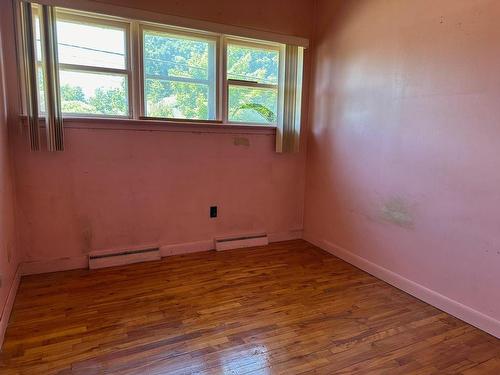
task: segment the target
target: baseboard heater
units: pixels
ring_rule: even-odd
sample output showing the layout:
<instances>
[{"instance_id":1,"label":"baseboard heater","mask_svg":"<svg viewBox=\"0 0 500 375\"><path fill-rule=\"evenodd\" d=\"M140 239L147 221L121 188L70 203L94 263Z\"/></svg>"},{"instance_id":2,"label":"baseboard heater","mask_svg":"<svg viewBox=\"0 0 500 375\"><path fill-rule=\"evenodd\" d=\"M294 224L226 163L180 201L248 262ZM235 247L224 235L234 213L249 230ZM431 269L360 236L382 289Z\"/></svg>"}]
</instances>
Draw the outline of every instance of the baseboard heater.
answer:
<instances>
[{"instance_id":1,"label":"baseboard heater","mask_svg":"<svg viewBox=\"0 0 500 375\"><path fill-rule=\"evenodd\" d=\"M128 250L115 250L100 252L93 252L89 254L89 269L96 269L108 267L125 265L135 263L158 260L161 259L159 247L153 247L149 248Z\"/></svg>"},{"instance_id":2,"label":"baseboard heater","mask_svg":"<svg viewBox=\"0 0 500 375\"><path fill-rule=\"evenodd\" d=\"M217 251L221 251L234 249L241 248L259 246L264 246L269 244L269 240L267 234L256 234L254 235L250 235L233 237L219 238L215 238L215 248Z\"/></svg>"}]
</instances>

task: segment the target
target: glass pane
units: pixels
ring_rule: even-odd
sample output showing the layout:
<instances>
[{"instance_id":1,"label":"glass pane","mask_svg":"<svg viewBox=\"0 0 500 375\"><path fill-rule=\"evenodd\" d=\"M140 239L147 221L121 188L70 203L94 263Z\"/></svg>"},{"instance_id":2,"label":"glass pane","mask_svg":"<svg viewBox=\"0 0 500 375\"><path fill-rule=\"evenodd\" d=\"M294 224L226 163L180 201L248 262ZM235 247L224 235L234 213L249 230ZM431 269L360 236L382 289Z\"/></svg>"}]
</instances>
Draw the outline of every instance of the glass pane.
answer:
<instances>
[{"instance_id":1,"label":"glass pane","mask_svg":"<svg viewBox=\"0 0 500 375\"><path fill-rule=\"evenodd\" d=\"M253 48L244 46L229 44L227 50L227 75L228 79L251 81L267 84L278 84L279 60L279 51Z\"/></svg>"},{"instance_id":2,"label":"glass pane","mask_svg":"<svg viewBox=\"0 0 500 375\"><path fill-rule=\"evenodd\" d=\"M40 20L38 16L34 14L33 16L34 22L35 43L35 51L37 62L41 62L42 60L41 38Z\"/></svg>"},{"instance_id":3,"label":"glass pane","mask_svg":"<svg viewBox=\"0 0 500 375\"><path fill-rule=\"evenodd\" d=\"M258 88L235 86L229 85L229 106L228 113L229 121L234 122L264 123L269 124L273 124L277 123L277 101L278 93L277 89Z\"/></svg>"},{"instance_id":4,"label":"glass pane","mask_svg":"<svg viewBox=\"0 0 500 375\"><path fill-rule=\"evenodd\" d=\"M39 65L37 68L37 78L38 92L38 96L39 112L44 114L46 110L45 101L44 80L44 76L42 68Z\"/></svg>"},{"instance_id":5,"label":"glass pane","mask_svg":"<svg viewBox=\"0 0 500 375\"><path fill-rule=\"evenodd\" d=\"M158 117L207 120L215 118L215 42L208 40L193 39L162 33L150 31L144 31L144 66L146 115L150 117Z\"/></svg>"},{"instance_id":6,"label":"glass pane","mask_svg":"<svg viewBox=\"0 0 500 375\"><path fill-rule=\"evenodd\" d=\"M65 64L72 64L121 69L126 69L126 34L125 29L116 28L104 25L86 24L73 21L57 20L57 31L59 62Z\"/></svg>"},{"instance_id":7,"label":"glass pane","mask_svg":"<svg viewBox=\"0 0 500 375\"><path fill-rule=\"evenodd\" d=\"M32 5L33 17L34 24L35 44L35 50L37 66L37 75L38 97L38 109L39 113L45 113L46 109L45 102L44 79L44 75L42 67L41 31L40 26L40 20L38 14L38 8Z\"/></svg>"},{"instance_id":8,"label":"glass pane","mask_svg":"<svg viewBox=\"0 0 500 375\"><path fill-rule=\"evenodd\" d=\"M215 118L209 109L209 86L205 84L199 84L153 79L148 79L145 81L146 115L150 117L176 118L185 119L211 119Z\"/></svg>"},{"instance_id":9,"label":"glass pane","mask_svg":"<svg viewBox=\"0 0 500 375\"><path fill-rule=\"evenodd\" d=\"M126 116L129 114L128 101L128 80L126 75L115 75L61 70L60 73L61 98L62 112L72 114L84 114Z\"/></svg>"},{"instance_id":10,"label":"glass pane","mask_svg":"<svg viewBox=\"0 0 500 375\"><path fill-rule=\"evenodd\" d=\"M214 65L214 52L213 54L214 43L210 41L183 38L149 31L144 31L144 66L146 76L160 76L164 78L176 77L179 78L188 78L208 81L211 75L209 65Z\"/></svg>"}]
</instances>

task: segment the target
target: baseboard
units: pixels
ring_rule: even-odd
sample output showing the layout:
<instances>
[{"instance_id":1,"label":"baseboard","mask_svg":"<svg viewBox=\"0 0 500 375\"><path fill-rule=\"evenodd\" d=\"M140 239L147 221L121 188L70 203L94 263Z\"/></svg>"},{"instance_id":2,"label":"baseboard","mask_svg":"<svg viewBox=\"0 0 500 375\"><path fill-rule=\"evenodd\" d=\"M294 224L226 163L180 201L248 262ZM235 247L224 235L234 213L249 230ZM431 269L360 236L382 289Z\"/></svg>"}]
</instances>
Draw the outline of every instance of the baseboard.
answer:
<instances>
[{"instance_id":1,"label":"baseboard","mask_svg":"<svg viewBox=\"0 0 500 375\"><path fill-rule=\"evenodd\" d=\"M34 261L23 262L21 266L21 275L29 275L46 273L88 268L88 256L82 255L82 256ZM214 250L215 244L213 239L208 239L199 241L165 245L160 246L160 253L161 257L165 257ZM268 233L269 243L298 239L302 239L302 229L280 232ZM105 250L108 251L115 251L113 250Z\"/></svg>"},{"instance_id":2,"label":"baseboard","mask_svg":"<svg viewBox=\"0 0 500 375\"><path fill-rule=\"evenodd\" d=\"M330 253L388 283L427 303L460 319L500 339L500 321L495 319L457 301L449 298L439 293L372 262L328 241L315 239L305 234L304 239L314 245Z\"/></svg>"},{"instance_id":3,"label":"baseboard","mask_svg":"<svg viewBox=\"0 0 500 375\"><path fill-rule=\"evenodd\" d=\"M215 249L214 240L203 240L201 241L175 244L169 245L165 245L160 247L160 253L162 257L166 257L175 255L179 255L193 253L207 251Z\"/></svg>"},{"instance_id":4,"label":"baseboard","mask_svg":"<svg viewBox=\"0 0 500 375\"><path fill-rule=\"evenodd\" d=\"M30 261L22 263L21 272L22 275L29 275L46 273L64 271L78 269L84 269L88 268L88 256L83 255L77 257L52 259L37 261Z\"/></svg>"},{"instance_id":5,"label":"baseboard","mask_svg":"<svg viewBox=\"0 0 500 375\"><path fill-rule=\"evenodd\" d=\"M121 266L137 263L140 263L154 261L159 261L161 258L159 248L160 247L155 246L151 247L145 247L133 249L122 249L112 252L93 252L89 253L89 269L97 269Z\"/></svg>"},{"instance_id":6,"label":"baseboard","mask_svg":"<svg viewBox=\"0 0 500 375\"><path fill-rule=\"evenodd\" d=\"M220 237L215 239L215 249L218 251L222 251L239 249L251 247L256 247L265 246L269 244L268 234L264 233L256 233L252 234L245 234L240 236L236 236Z\"/></svg>"},{"instance_id":7,"label":"baseboard","mask_svg":"<svg viewBox=\"0 0 500 375\"><path fill-rule=\"evenodd\" d=\"M292 230L284 232L280 232L270 233L268 234L269 242L271 243L278 242L282 242L292 240L302 239L303 237L303 230L301 229L295 229L297 230Z\"/></svg>"},{"instance_id":8,"label":"baseboard","mask_svg":"<svg viewBox=\"0 0 500 375\"><path fill-rule=\"evenodd\" d=\"M188 254L193 253L214 250L215 248L215 243L213 239L204 240L193 242L182 243L160 246L160 253L162 257L166 257L176 255ZM268 233L269 243L277 242L281 242L290 240L301 239L302 237L302 229L297 229L283 232Z\"/></svg>"},{"instance_id":9,"label":"baseboard","mask_svg":"<svg viewBox=\"0 0 500 375\"><path fill-rule=\"evenodd\" d=\"M19 265L17 269L10 287L8 295L3 308L2 313L0 320L0 350L2 347L3 343L8 324L13 307L15 299L19 285L21 277L21 265Z\"/></svg>"}]
</instances>

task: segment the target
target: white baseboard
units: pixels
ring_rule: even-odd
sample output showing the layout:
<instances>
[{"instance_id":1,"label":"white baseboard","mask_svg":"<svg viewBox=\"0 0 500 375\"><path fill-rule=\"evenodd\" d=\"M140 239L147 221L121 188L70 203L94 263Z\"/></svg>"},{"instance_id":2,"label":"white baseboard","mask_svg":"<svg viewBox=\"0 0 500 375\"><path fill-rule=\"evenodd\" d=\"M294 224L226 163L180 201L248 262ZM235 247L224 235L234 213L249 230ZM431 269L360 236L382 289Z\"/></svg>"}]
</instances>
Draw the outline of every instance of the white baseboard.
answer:
<instances>
[{"instance_id":1,"label":"white baseboard","mask_svg":"<svg viewBox=\"0 0 500 375\"><path fill-rule=\"evenodd\" d=\"M474 309L426 287L372 262L328 241L315 239L305 234L304 239L314 245L361 269L423 301L464 321L500 339L500 321L497 320Z\"/></svg>"},{"instance_id":2,"label":"white baseboard","mask_svg":"<svg viewBox=\"0 0 500 375\"><path fill-rule=\"evenodd\" d=\"M3 307L2 314L0 318L0 350L2 347L9 320L13 307L15 299L19 285L21 277L21 265L19 265L17 269L11 284L7 298L5 302L5 306Z\"/></svg>"}]
</instances>

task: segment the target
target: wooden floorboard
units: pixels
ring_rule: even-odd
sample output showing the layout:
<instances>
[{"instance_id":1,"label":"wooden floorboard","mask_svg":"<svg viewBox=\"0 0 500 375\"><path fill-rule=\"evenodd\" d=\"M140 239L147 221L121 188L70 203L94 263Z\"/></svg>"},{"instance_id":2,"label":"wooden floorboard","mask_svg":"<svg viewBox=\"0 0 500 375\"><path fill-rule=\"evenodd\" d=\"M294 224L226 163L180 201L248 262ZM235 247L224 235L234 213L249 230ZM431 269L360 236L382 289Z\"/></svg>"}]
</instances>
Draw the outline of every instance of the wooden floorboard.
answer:
<instances>
[{"instance_id":1,"label":"wooden floorboard","mask_svg":"<svg viewBox=\"0 0 500 375\"><path fill-rule=\"evenodd\" d=\"M0 374L229 374L233 375L256 374L500 374L500 340L400 291L305 242L299 240L269 245L265 247L218 252L207 252L166 258L160 261L99 270L82 270L23 277L12 314L0 360Z\"/></svg>"}]
</instances>

